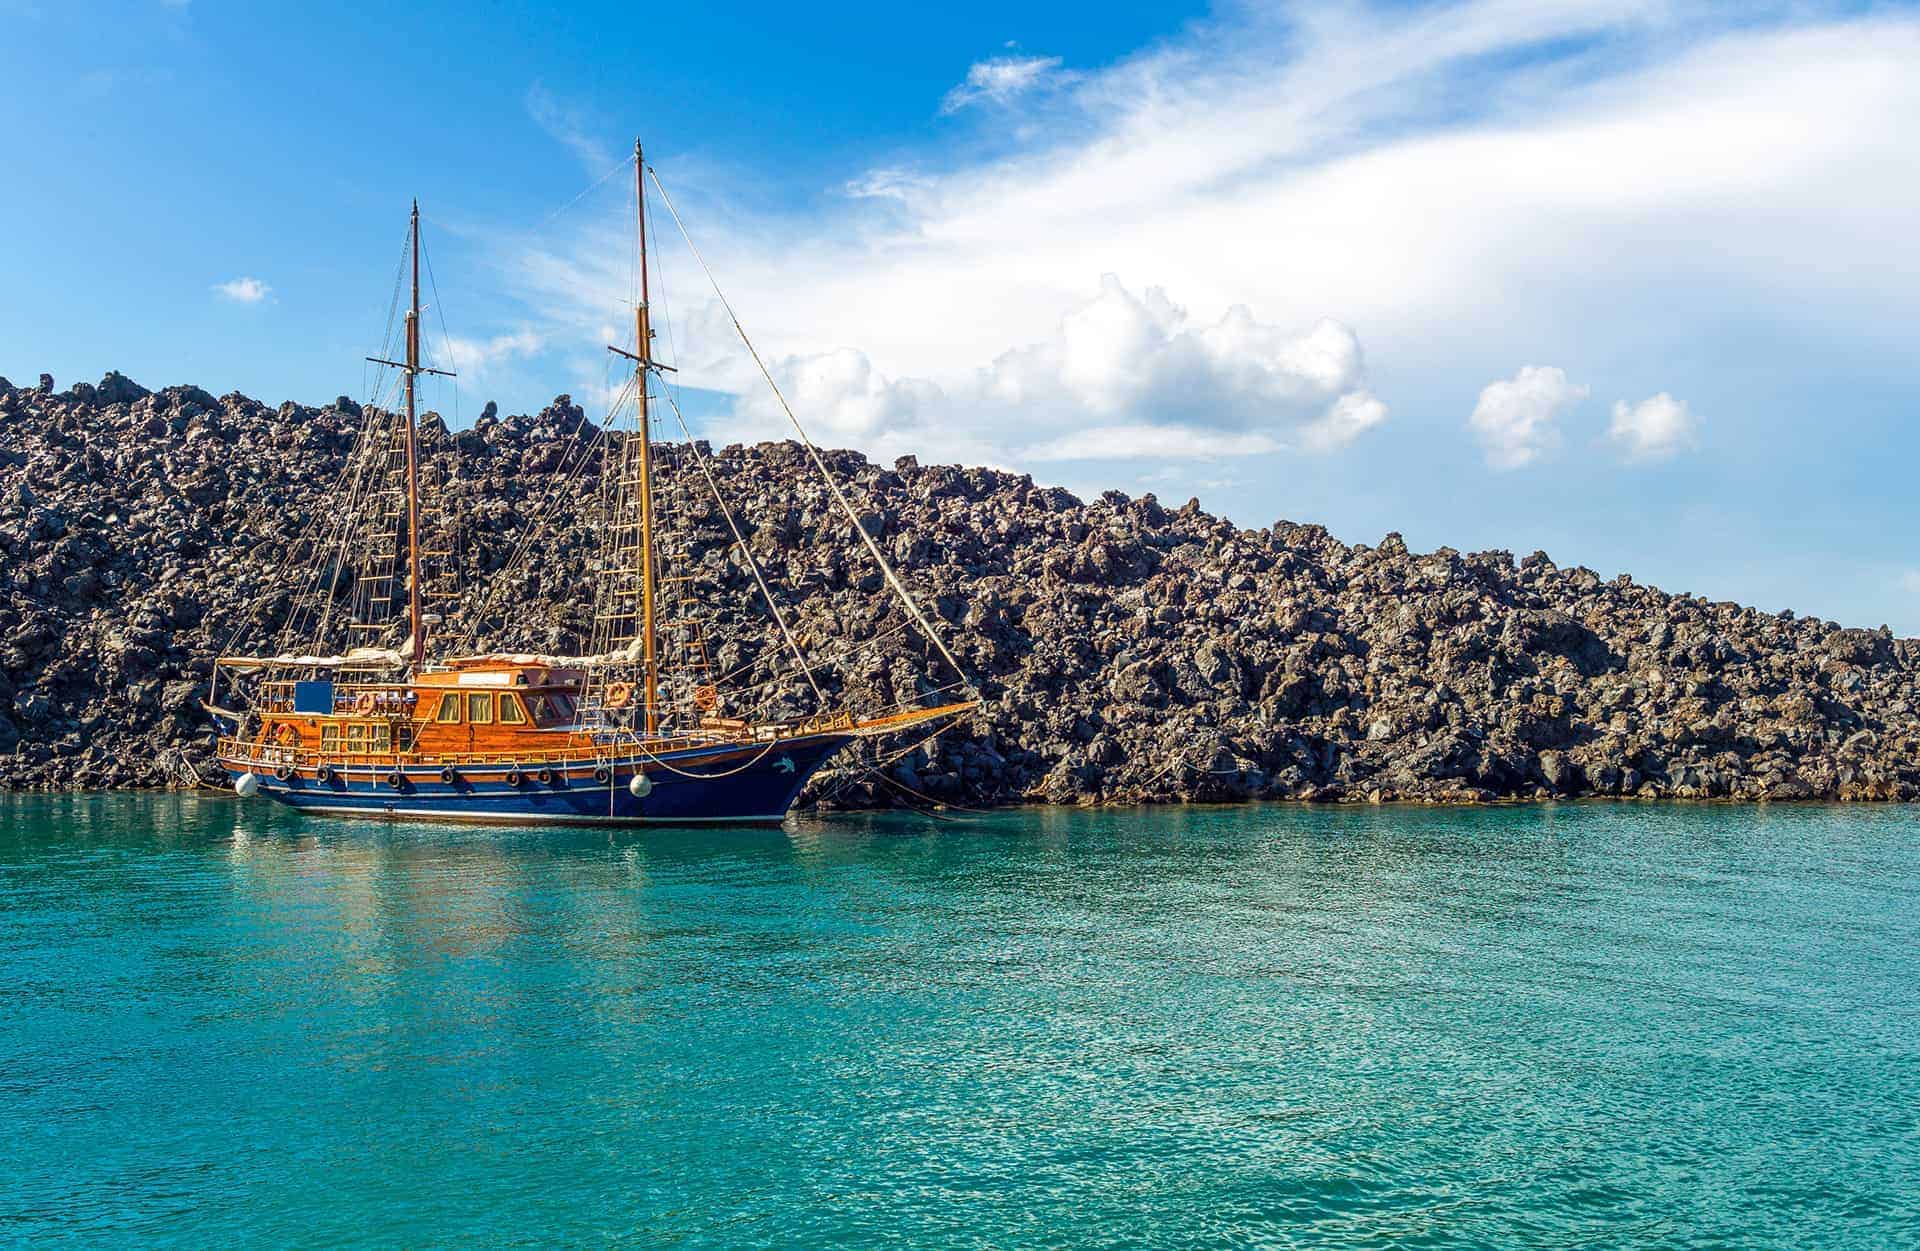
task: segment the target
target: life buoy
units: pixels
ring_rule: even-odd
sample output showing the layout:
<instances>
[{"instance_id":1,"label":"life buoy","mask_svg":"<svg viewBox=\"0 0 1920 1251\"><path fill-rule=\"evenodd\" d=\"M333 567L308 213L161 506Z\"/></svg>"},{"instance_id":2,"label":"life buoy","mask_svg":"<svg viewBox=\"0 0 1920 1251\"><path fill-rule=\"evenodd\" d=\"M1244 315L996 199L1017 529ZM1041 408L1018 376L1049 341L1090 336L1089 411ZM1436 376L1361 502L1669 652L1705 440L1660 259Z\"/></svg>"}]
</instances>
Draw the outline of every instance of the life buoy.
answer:
<instances>
[{"instance_id":1,"label":"life buoy","mask_svg":"<svg viewBox=\"0 0 1920 1251\"><path fill-rule=\"evenodd\" d=\"M544 785L550 785L554 780L554 774L551 768L543 766L538 771L536 775L538 781Z\"/></svg>"},{"instance_id":2,"label":"life buoy","mask_svg":"<svg viewBox=\"0 0 1920 1251\"><path fill-rule=\"evenodd\" d=\"M375 695L371 692L362 692L354 701L353 707L356 714L364 716L369 715L374 711L376 704Z\"/></svg>"},{"instance_id":3,"label":"life buoy","mask_svg":"<svg viewBox=\"0 0 1920 1251\"><path fill-rule=\"evenodd\" d=\"M610 709L618 710L624 708L631 700L633 693L633 683L621 681L613 683L609 686L605 701L605 706Z\"/></svg>"},{"instance_id":4,"label":"life buoy","mask_svg":"<svg viewBox=\"0 0 1920 1251\"><path fill-rule=\"evenodd\" d=\"M290 745L297 743L299 736L298 730L290 723L282 722L276 727L275 738L283 744Z\"/></svg>"},{"instance_id":5,"label":"life buoy","mask_svg":"<svg viewBox=\"0 0 1920 1251\"><path fill-rule=\"evenodd\" d=\"M712 685L701 685L694 688L693 697L696 708L702 712L711 711L718 706L718 692L716 687Z\"/></svg>"}]
</instances>

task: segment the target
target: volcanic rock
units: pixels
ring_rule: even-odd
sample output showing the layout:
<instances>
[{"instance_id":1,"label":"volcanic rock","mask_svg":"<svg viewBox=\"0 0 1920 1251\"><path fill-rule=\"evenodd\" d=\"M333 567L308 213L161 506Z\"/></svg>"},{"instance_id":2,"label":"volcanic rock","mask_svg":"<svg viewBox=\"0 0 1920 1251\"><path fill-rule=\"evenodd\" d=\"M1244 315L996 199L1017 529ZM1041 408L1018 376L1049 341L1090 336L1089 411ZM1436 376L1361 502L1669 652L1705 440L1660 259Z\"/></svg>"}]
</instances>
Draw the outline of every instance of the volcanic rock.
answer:
<instances>
[{"instance_id":1,"label":"volcanic rock","mask_svg":"<svg viewBox=\"0 0 1920 1251\"><path fill-rule=\"evenodd\" d=\"M1283 521L1258 529L1113 491L1087 502L1014 473L825 453L867 532L893 558L985 701L982 716L936 739L855 753L815 781L804 801L832 806L1213 801L1255 798L1456 803L1547 796L1888 800L1920 797L1920 643L1786 613L1770 614L1502 552L1411 551L1396 533L1375 546L1342 544L1320 527ZM0 787L61 788L167 785L183 760L208 772L214 731L201 704L216 653L275 637L297 588L282 563L328 509L349 448L375 412L343 397L320 409L176 386L154 393L113 372L97 386L0 388ZM844 701L872 710L954 698L958 681L913 627L798 445L662 446L659 503L668 563L734 714L792 715ZM617 439L564 395L539 413L501 418L492 404L468 431L422 421L422 455L447 485L435 500L455 522L468 590L442 629L446 642L574 652L589 643L601 520L590 482ZM813 668L804 673L785 658L747 554L764 574ZM695 457L707 459L725 506L710 493Z\"/></svg>"}]
</instances>

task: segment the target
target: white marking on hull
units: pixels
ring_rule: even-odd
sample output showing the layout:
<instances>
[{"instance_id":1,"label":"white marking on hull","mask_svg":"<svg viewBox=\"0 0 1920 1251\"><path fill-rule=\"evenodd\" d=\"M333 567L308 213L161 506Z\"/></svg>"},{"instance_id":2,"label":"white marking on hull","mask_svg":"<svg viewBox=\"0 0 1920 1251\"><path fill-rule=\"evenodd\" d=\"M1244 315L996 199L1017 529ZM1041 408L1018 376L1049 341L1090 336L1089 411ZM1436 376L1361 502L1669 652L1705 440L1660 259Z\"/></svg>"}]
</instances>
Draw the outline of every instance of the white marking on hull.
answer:
<instances>
[{"instance_id":1,"label":"white marking on hull","mask_svg":"<svg viewBox=\"0 0 1920 1251\"><path fill-rule=\"evenodd\" d=\"M652 825L667 826L735 824L781 824L786 818L786 814L715 817L653 818L641 816L612 816L564 815L536 813L459 813L432 809L366 808L328 805L311 807L291 803L284 805L304 815L354 816L393 820L401 818L491 824L533 824Z\"/></svg>"}]
</instances>

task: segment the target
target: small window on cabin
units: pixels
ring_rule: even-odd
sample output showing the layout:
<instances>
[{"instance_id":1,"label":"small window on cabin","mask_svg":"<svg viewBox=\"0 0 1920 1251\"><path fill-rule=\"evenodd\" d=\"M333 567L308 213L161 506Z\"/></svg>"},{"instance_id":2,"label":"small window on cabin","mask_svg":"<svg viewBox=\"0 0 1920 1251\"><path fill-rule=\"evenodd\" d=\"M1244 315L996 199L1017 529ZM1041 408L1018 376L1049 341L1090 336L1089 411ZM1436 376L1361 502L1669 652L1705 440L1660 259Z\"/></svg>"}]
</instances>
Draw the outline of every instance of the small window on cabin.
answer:
<instances>
[{"instance_id":1,"label":"small window on cabin","mask_svg":"<svg viewBox=\"0 0 1920 1251\"><path fill-rule=\"evenodd\" d=\"M370 727L370 750L377 753L389 752L391 748L391 736L389 724L382 723Z\"/></svg>"},{"instance_id":2,"label":"small window on cabin","mask_svg":"<svg viewBox=\"0 0 1920 1251\"><path fill-rule=\"evenodd\" d=\"M499 719L502 723L525 724L527 719L518 697L503 693L499 698Z\"/></svg>"},{"instance_id":3,"label":"small window on cabin","mask_svg":"<svg viewBox=\"0 0 1920 1251\"><path fill-rule=\"evenodd\" d=\"M493 697L492 693L470 692L467 696L467 720L471 723L478 724L491 723L493 719Z\"/></svg>"},{"instance_id":4,"label":"small window on cabin","mask_svg":"<svg viewBox=\"0 0 1920 1251\"><path fill-rule=\"evenodd\" d=\"M574 707L570 696L562 694L556 694L551 698L556 717L562 721L572 721L574 714Z\"/></svg>"},{"instance_id":5,"label":"small window on cabin","mask_svg":"<svg viewBox=\"0 0 1920 1251\"><path fill-rule=\"evenodd\" d=\"M340 726L332 724L322 725L322 751L332 751L337 750L340 744Z\"/></svg>"},{"instance_id":6,"label":"small window on cabin","mask_svg":"<svg viewBox=\"0 0 1920 1251\"><path fill-rule=\"evenodd\" d=\"M461 696L456 693L442 696L437 709L436 721L440 723L459 723L461 719Z\"/></svg>"},{"instance_id":7,"label":"small window on cabin","mask_svg":"<svg viewBox=\"0 0 1920 1251\"><path fill-rule=\"evenodd\" d=\"M350 723L347 728L347 741L349 750L359 751L364 749L367 726L362 723Z\"/></svg>"}]
</instances>

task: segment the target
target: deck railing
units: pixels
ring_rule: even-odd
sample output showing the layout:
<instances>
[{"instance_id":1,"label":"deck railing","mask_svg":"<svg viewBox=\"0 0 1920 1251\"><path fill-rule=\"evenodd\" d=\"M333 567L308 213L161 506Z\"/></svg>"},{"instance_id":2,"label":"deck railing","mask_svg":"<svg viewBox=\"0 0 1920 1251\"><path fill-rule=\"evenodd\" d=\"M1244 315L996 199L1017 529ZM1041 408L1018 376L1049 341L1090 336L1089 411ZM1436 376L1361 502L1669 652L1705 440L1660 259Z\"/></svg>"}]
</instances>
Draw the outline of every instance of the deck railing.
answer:
<instances>
[{"instance_id":1,"label":"deck railing","mask_svg":"<svg viewBox=\"0 0 1920 1251\"><path fill-rule=\"evenodd\" d=\"M424 765L504 767L592 761L616 755L661 755L693 749L735 746L744 749L837 727L801 723L792 725L761 727L761 732L747 739L695 733L665 739L580 741L561 747L511 752L462 751L453 753L409 751L375 753L320 749L224 736L217 741L217 757L228 763L271 770L283 767L298 769L324 764L342 769L383 768Z\"/></svg>"}]
</instances>

